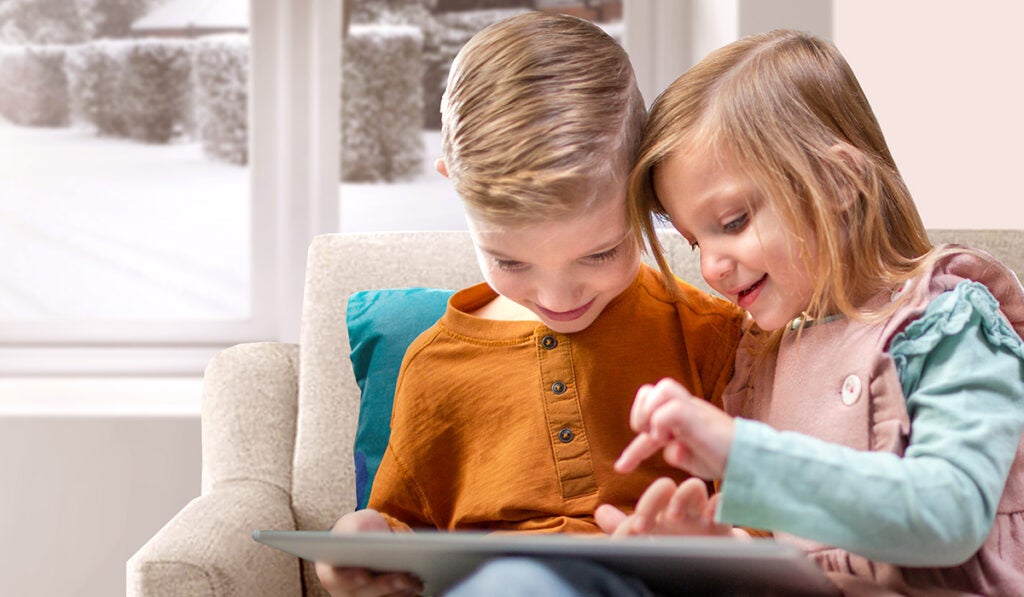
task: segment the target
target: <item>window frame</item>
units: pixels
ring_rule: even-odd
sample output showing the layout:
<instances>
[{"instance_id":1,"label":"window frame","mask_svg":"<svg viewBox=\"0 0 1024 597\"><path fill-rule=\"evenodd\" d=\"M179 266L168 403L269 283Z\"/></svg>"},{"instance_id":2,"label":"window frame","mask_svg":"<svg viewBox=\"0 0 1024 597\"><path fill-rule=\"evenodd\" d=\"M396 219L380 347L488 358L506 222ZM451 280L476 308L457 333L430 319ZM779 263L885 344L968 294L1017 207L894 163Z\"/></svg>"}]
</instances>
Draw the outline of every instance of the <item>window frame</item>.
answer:
<instances>
[{"instance_id":1,"label":"window frame","mask_svg":"<svg viewBox=\"0 0 1024 597\"><path fill-rule=\"evenodd\" d=\"M0 321L0 375L199 375L215 352L235 344L254 341L298 341L307 246L314 235L337 230L339 187L339 148L340 72L341 0L250 0L249 161L250 199L250 316L232 320L148 320Z\"/></svg>"}]
</instances>

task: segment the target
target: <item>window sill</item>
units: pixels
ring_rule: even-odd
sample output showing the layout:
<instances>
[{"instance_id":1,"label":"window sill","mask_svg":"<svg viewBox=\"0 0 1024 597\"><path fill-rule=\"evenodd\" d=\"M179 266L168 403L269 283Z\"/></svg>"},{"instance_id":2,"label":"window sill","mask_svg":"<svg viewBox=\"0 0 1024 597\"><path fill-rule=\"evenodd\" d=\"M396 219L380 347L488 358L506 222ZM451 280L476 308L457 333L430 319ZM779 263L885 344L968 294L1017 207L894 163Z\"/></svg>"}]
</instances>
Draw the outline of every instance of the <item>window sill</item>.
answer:
<instances>
[{"instance_id":1,"label":"window sill","mask_svg":"<svg viewBox=\"0 0 1024 597\"><path fill-rule=\"evenodd\" d=\"M158 418L199 417L202 386L202 377L0 377L0 417L127 417Z\"/></svg>"}]
</instances>

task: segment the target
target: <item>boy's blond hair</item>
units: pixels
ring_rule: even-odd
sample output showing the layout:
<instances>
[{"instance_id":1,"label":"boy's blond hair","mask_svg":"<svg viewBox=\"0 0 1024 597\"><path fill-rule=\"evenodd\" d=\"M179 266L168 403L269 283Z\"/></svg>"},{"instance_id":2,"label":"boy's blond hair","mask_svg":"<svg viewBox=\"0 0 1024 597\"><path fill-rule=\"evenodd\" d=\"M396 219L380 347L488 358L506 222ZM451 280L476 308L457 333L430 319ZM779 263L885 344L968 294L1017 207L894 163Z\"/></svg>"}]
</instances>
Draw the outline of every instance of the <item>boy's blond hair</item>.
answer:
<instances>
[{"instance_id":1,"label":"boy's blond hair","mask_svg":"<svg viewBox=\"0 0 1024 597\"><path fill-rule=\"evenodd\" d=\"M460 51L453 62L441 106L443 153L448 174L470 215L492 223L511 225L535 222L585 210L597 201L616 196L607 190L624 186L638 147L646 112L627 53L606 32L588 21L566 15L532 12L505 19L480 31Z\"/></svg>"}]
</instances>

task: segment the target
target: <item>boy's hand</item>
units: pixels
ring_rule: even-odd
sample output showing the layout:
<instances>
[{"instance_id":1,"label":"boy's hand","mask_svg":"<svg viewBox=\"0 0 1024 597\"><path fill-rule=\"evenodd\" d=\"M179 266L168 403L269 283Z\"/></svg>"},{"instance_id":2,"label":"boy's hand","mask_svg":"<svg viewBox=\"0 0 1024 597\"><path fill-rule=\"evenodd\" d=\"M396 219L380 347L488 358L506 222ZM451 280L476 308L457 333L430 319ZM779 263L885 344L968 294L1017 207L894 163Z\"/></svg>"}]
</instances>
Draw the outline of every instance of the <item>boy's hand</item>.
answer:
<instances>
[{"instance_id":1,"label":"boy's hand","mask_svg":"<svg viewBox=\"0 0 1024 597\"><path fill-rule=\"evenodd\" d=\"M631 472L644 460L662 449L665 462L705 479L720 479L724 472L734 434L734 423L731 417L705 400L693 396L676 381L666 378L654 385L644 385L639 389L631 410L630 425L638 434L624 450L615 464L615 469L621 473Z\"/></svg>"},{"instance_id":2,"label":"boy's hand","mask_svg":"<svg viewBox=\"0 0 1024 597\"><path fill-rule=\"evenodd\" d=\"M380 573L367 569L334 567L324 562L317 562L315 566L319 581L332 597L368 597L418 595L423 589L421 581L408 573L400 572ZM333 533L378 532L391 530L386 520L375 510L366 509L346 514L339 519L332 528Z\"/></svg>"},{"instance_id":3,"label":"boy's hand","mask_svg":"<svg viewBox=\"0 0 1024 597\"><path fill-rule=\"evenodd\" d=\"M737 535L730 525L720 524L713 521L717 496L709 496L706 483L699 478L691 477L677 486L671 478L659 478L648 487L638 501L634 513L628 516L616 507L606 504L599 507L595 513L595 518L601 529L614 537L649 534L732 536Z\"/></svg>"}]
</instances>

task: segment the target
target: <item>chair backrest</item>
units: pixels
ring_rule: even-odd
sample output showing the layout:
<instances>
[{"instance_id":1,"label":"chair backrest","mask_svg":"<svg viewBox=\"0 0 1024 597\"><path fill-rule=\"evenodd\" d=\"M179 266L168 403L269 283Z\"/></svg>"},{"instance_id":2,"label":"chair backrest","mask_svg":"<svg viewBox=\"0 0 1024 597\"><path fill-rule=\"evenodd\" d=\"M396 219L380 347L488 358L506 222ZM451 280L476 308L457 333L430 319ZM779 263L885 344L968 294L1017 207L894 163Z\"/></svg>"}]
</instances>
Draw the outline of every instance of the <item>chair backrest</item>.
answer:
<instances>
[{"instance_id":1,"label":"chair backrest","mask_svg":"<svg viewBox=\"0 0 1024 597\"><path fill-rule=\"evenodd\" d=\"M351 367L345 317L348 296L358 290L418 286L458 289L482 280L468 233L464 231L357 234L327 234L315 238L309 250L302 318L299 397L292 485L293 508L299 529L325 529L355 505L353 438L358 414L359 392ZM990 250L1024 277L1024 231L980 231L938 230L932 233L933 242L958 242ZM699 272L699 257L677 233L668 229L661 233L669 261L678 276L699 287L708 290Z\"/></svg>"},{"instance_id":2,"label":"chair backrest","mask_svg":"<svg viewBox=\"0 0 1024 597\"><path fill-rule=\"evenodd\" d=\"M329 234L316 237L311 244L308 256L300 340L300 386L292 486L294 511L299 529L328 529L340 514L352 510L356 504L352 444L358 414L359 390L352 372L345 316L348 296L360 290L419 286L443 288L460 288L479 281L480 275L468 233L461 231L361 234Z\"/></svg>"}]
</instances>

